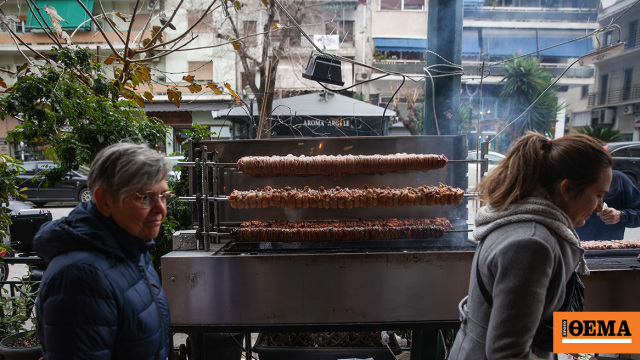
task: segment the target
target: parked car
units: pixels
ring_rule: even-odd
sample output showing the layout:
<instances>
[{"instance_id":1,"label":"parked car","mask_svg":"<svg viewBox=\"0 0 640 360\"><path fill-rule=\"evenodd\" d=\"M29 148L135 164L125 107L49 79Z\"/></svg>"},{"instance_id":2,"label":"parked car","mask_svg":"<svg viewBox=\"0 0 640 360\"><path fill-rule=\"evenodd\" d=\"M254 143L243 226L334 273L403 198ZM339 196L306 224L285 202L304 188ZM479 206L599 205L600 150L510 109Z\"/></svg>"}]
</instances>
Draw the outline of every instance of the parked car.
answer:
<instances>
[{"instance_id":1,"label":"parked car","mask_svg":"<svg viewBox=\"0 0 640 360\"><path fill-rule=\"evenodd\" d=\"M471 190L475 188L478 182L482 177L480 173L480 162L468 162L468 189ZM488 169L487 173L494 169L500 161L501 162L506 156L497 152L489 151L485 156L486 159L488 159ZM480 152L475 150L468 152L467 160L472 160L479 161Z\"/></svg>"},{"instance_id":2,"label":"parked car","mask_svg":"<svg viewBox=\"0 0 640 360\"><path fill-rule=\"evenodd\" d=\"M53 161L46 161L26 161L23 166L24 170L18 176L20 180L19 189L27 188L20 193L26 196L25 200L30 202L37 206L42 206L49 202L83 202L90 201L92 196L87 186L88 168L82 167L76 171L70 171L65 179L51 186L45 187L43 184L44 179L40 178L34 179L34 177L49 168L57 166Z\"/></svg>"},{"instance_id":3,"label":"parked car","mask_svg":"<svg viewBox=\"0 0 640 360\"><path fill-rule=\"evenodd\" d=\"M618 170L626 174L637 187L639 186L640 178L640 141L633 141L631 142L615 142L606 144L605 147L611 154L614 159L614 169Z\"/></svg>"}]
</instances>

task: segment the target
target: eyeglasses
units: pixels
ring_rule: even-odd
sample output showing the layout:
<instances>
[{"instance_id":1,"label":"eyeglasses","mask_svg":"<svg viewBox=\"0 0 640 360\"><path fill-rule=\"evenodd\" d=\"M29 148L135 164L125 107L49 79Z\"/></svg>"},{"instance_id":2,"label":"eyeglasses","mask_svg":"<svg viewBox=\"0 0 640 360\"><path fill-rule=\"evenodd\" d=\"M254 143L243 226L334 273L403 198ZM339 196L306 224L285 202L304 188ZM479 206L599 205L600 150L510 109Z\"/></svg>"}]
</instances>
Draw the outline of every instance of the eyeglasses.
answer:
<instances>
[{"instance_id":1,"label":"eyeglasses","mask_svg":"<svg viewBox=\"0 0 640 360\"><path fill-rule=\"evenodd\" d=\"M142 208L146 208L147 209L152 207L155 203L158 199L162 205L167 206L177 199L177 197L172 191L167 191L160 193L153 191L148 191L141 193L135 193Z\"/></svg>"}]
</instances>

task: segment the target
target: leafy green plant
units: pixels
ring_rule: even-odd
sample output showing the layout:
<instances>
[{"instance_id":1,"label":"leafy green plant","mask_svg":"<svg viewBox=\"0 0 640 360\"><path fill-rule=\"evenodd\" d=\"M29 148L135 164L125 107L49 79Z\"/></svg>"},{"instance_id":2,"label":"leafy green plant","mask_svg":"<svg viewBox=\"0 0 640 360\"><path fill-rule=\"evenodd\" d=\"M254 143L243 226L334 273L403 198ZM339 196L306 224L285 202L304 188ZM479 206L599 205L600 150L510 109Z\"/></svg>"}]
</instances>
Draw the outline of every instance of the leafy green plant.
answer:
<instances>
[{"instance_id":1,"label":"leafy green plant","mask_svg":"<svg viewBox=\"0 0 640 360\"><path fill-rule=\"evenodd\" d=\"M17 186L17 181L19 173L22 169L22 162L6 154L0 154L0 203L7 205L11 199L17 198L20 196L18 187ZM3 209L0 212L0 238L4 238L9 236L9 226L11 223L11 219L10 214ZM0 242L0 251L9 251L8 247Z\"/></svg>"},{"instance_id":2,"label":"leafy green plant","mask_svg":"<svg viewBox=\"0 0 640 360\"><path fill-rule=\"evenodd\" d=\"M6 154L0 154L0 203L6 206L12 198L13 199L20 197L18 186L17 188L17 177L22 167L22 162ZM11 224L11 217L9 212L4 208L0 208L0 238L9 238L9 227ZM0 241L0 263L4 262L4 256L13 253L12 249L7 245ZM3 264L6 270L6 264Z\"/></svg>"},{"instance_id":3,"label":"leafy green plant","mask_svg":"<svg viewBox=\"0 0 640 360\"><path fill-rule=\"evenodd\" d=\"M554 79L548 69L540 67L539 60L533 57L518 57L514 55L512 59L504 64L505 75L501 82L500 100L507 104L504 113L504 117L507 121L508 127L503 130L498 143L498 151L505 153L516 139L531 131L538 132L551 138L553 134L553 129L558 111L565 105L558 104L557 93L557 86L552 84Z\"/></svg>"},{"instance_id":4,"label":"leafy green plant","mask_svg":"<svg viewBox=\"0 0 640 360\"><path fill-rule=\"evenodd\" d=\"M30 146L46 144L46 153L49 158L59 163L60 167L50 169L45 178L52 182L62 180L69 171L78 169L80 165L89 165L99 150L111 144L124 140L147 144L155 148L164 144L167 129L160 120L146 117L145 113L138 108L135 102L118 98L119 93L104 73L101 64L92 63L92 56L87 48L65 48L53 48L54 55L46 59L33 61L19 71L17 82L6 90L6 95L0 99L0 118L13 117L20 120L21 124L8 133L7 141L23 142Z\"/></svg>"},{"instance_id":5,"label":"leafy green plant","mask_svg":"<svg viewBox=\"0 0 640 360\"><path fill-rule=\"evenodd\" d=\"M194 130L185 130L186 135L190 137L193 141L199 141L205 139L211 139L216 133L210 130L208 126L195 123L193 126Z\"/></svg>"},{"instance_id":6,"label":"leafy green plant","mask_svg":"<svg viewBox=\"0 0 640 360\"><path fill-rule=\"evenodd\" d=\"M22 281L22 283L16 286L13 294L5 287L1 288L2 293L0 297L0 340L14 334L30 330L27 325L30 320L35 328L36 320L34 307L39 283L37 282Z\"/></svg>"},{"instance_id":7,"label":"leafy green plant","mask_svg":"<svg viewBox=\"0 0 640 360\"><path fill-rule=\"evenodd\" d=\"M596 127L587 126L575 128L575 132L583 134L588 135L603 143L616 142L622 141L622 136L620 135L620 131L612 128L595 126Z\"/></svg>"}]
</instances>

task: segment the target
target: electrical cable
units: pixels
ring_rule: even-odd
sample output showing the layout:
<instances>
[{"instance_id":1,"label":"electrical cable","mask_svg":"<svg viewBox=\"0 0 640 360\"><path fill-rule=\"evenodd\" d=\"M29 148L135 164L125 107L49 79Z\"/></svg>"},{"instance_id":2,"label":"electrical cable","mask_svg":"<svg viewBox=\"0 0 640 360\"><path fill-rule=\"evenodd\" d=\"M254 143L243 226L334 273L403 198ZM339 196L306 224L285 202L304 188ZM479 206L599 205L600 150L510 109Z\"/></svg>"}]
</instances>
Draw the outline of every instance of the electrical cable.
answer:
<instances>
[{"instance_id":1,"label":"electrical cable","mask_svg":"<svg viewBox=\"0 0 640 360\"><path fill-rule=\"evenodd\" d=\"M335 91L346 90L361 84L379 79L385 76L392 75L402 76L403 80L400 86L395 92L385 107L385 113L391 100L395 97L407 78L415 82L414 76L406 75L402 73L386 70L337 55L327 53L315 44L311 38L278 0L273 0L276 5L280 8L285 15L315 49L319 53L331 58L378 71L385 74L380 77L356 83L346 88L333 90L319 82L317 83L327 90ZM424 68L425 74L424 78L429 78L432 88L432 93L435 93L435 84L432 78L447 76L459 76L464 74L464 69L461 65L450 62L440 55L428 49L425 54L432 54L443 60L447 64L438 64L430 65ZM637 5L640 1L638 0L607 25L593 31L586 35L525 54L520 55L500 61L490 63L489 66L494 66L528 56L557 47L573 42L582 40L591 37L612 27L620 27L615 22L633 7ZM494 141L503 131L518 120L531 109L552 86L555 85L578 60L576 60L565 69L562 74L555 79L525 111L507 125L488 142ZM432 96L432 105L435 125L437 134L440 135L439 125L435 108L435 97ZM454 69L454 71L448 71L437 69L442 66ZM481 79L485 78L484 71L480 76ZM433 72L441 74L434 75ZM483 70L485 65L483 61Z\"/></svg>"}]
</instances>

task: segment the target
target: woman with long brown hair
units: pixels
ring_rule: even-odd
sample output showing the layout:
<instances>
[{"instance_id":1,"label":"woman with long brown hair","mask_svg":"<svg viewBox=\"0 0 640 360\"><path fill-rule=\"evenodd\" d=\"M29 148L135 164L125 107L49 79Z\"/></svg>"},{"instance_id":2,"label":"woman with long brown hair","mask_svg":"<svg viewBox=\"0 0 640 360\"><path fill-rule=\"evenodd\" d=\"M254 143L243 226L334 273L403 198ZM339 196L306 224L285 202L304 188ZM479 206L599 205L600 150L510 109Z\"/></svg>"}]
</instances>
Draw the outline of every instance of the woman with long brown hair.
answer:
<instances>
[{"instance_id":1,"label":"woman with long brown hair","mask_svg":"<svg viewBox=\"0 0 640 360\"><path fill-rule=\"evenodd\" d=\"M583 286L577 274L588 274L584 253L574 227L583 225L592 212L602 206L602 199L609 189L613 162L609 153L595 140L585 135L572 134L553 140L536 133L529 133L518 140L506 157L479 185L479 190L483 195L484 206L476 214L474 236L479 244L473 261L468 295L459 305L462 323L453 346L449 359L458 360L521 358L526 359L538 358L552 359L551 323L554 311L578 311L582 309Z\"/></svg>"}]
</instances>

